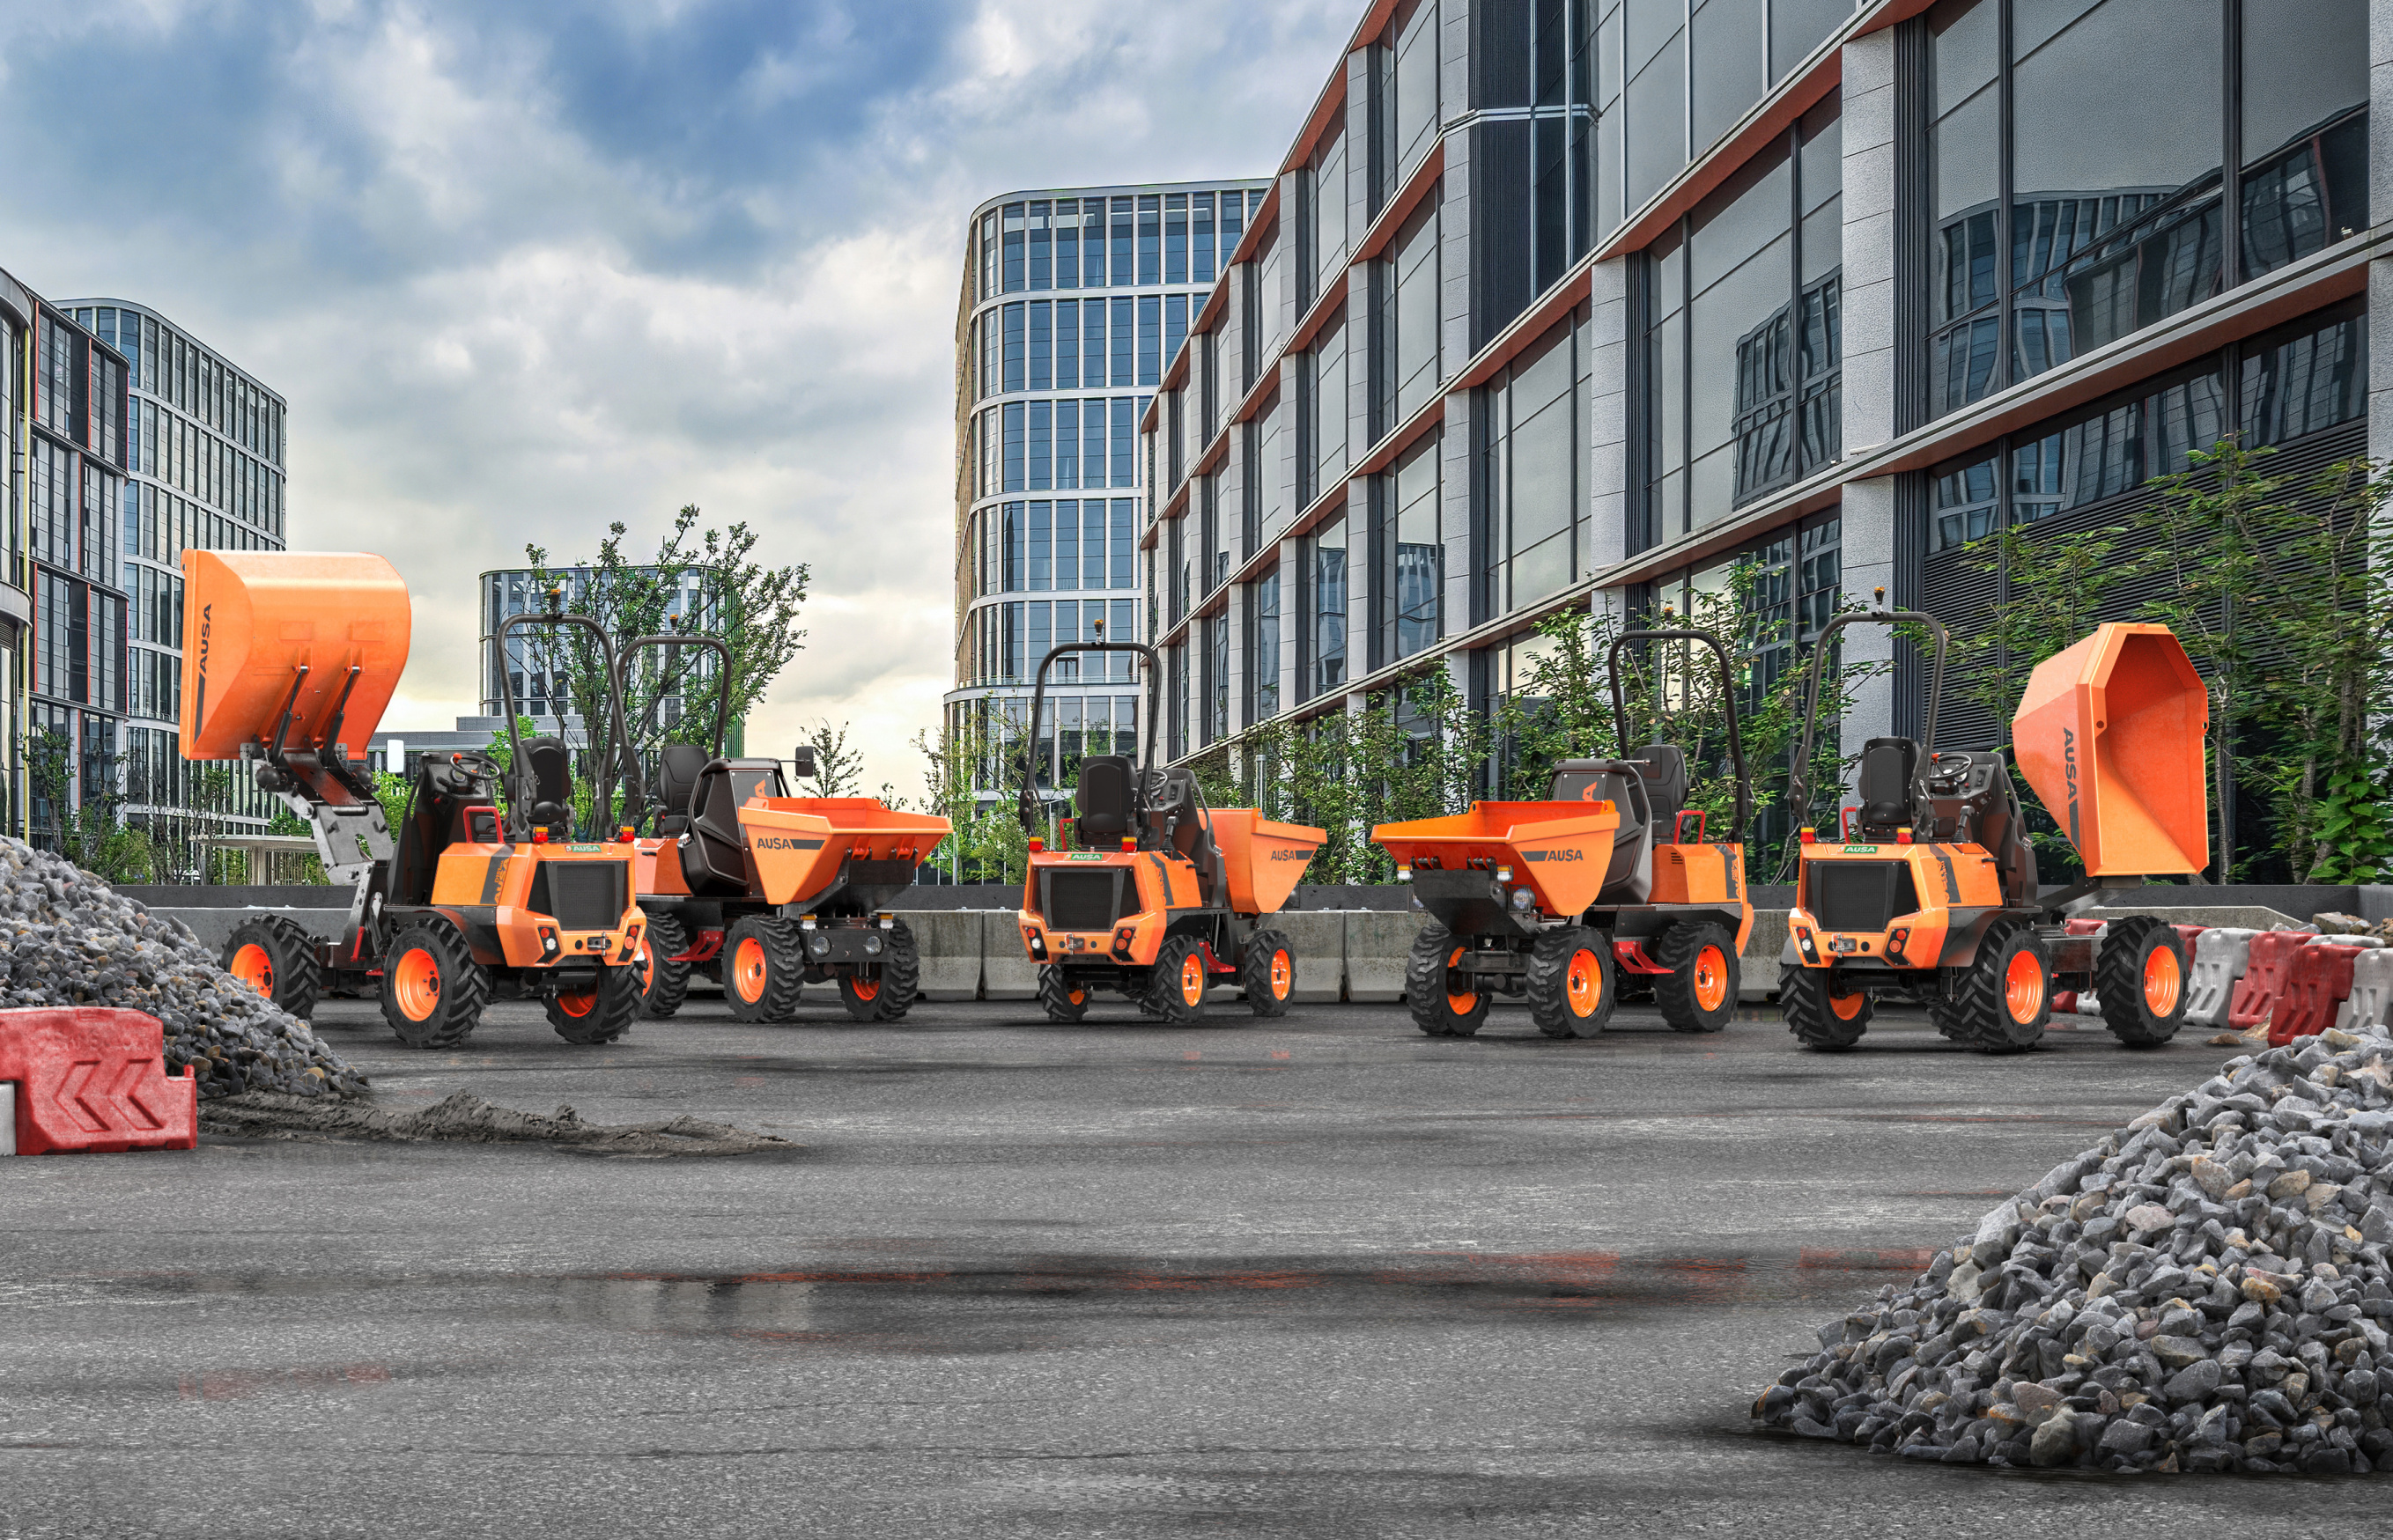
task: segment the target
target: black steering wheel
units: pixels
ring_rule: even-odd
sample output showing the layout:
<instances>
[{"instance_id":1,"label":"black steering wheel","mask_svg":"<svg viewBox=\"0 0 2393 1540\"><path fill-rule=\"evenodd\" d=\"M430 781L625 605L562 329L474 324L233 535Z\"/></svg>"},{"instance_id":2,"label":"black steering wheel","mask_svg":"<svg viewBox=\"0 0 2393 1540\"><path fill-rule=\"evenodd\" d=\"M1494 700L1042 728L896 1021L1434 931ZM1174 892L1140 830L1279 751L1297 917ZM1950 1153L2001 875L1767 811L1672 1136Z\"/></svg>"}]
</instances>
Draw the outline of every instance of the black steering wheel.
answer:
<instances>
[{"instance_id":1,"label":"black steering wheel","mask_svg":"<svg viewBox=\"0 0 2393 1540\"><path fill-rule=\"evenodd\" d=\"M500 774L500 765L494 757L486 751L468 750L452 752L450 757L451 764L472 777L484 779L495 779Z\"/></svg>"}]
</instances>

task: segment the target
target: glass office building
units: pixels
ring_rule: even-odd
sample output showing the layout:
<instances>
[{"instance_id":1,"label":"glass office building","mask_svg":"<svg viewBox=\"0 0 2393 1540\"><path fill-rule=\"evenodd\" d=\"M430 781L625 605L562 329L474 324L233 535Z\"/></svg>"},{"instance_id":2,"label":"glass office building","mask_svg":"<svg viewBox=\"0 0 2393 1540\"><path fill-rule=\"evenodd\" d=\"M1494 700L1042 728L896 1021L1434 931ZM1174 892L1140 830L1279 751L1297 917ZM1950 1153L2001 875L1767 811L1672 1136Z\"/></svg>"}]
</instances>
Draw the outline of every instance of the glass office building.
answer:
<instances>
[{"instance_id":1,"label":"glass office building","mask_svg":"<svg viewBox=\"0 0 2393 1540\"><path fill-rule=\"evenodd\" d=\"M73 733L87 794L113 797L125 822L149 830L173 867L198 869L190 842L210 833L264 833L276 806L235 764L186 763L177 751L184 549L285 550L286 400L157 311L124 300L95 298L60 306L122 365L124 479L116 501L85 518L72 564L64 542L36 540L37 605L67 616L63 655L75 655L74 627L87 622L94 663L81 679L72 668L46 669L37 646L32 703L35 726Z\"/></svg>"},{"instance_id":2,"label":"glass office building","mask_svg":"<svg viewBox=\"0 0 2393 1540\"><path fill-rule=\"evenodd\" d=\"M1205 298L1243 242L1268 188L1248 180L1053 189L1009 193L982 204L968 221L956 337L955 686L945 698L948 727L956 735L1018 734L1040 661L1054 643L1095 635L1137 640L1144 634L1141 495L1150 470L1141 456L1137 424ZM1131 659L1091 659L1051 675L1049 695L1070 755L1134 740L1141 708ZM992 798L1008 791L992 760L985 790Z\"/></svg>"},{"instance_id":3,"label":"glass office building","mask_svg":"<svg viewBox=\"0 0 2393 1540\"><path fill-rule=\"evenodd\" d=\"M2192 0L1408 0L1369 8L1142 408L1136 564L1169 687L1163 735L1174 760L1231 750L1256 725L1348 710L1434 663L1483 705L1510 693L1537 652L1536 621L1571 608L1644 616L1720 588L1741 564L1777 629L1761 673L1789 667L1827 617L1877 586L1962 628L1983 623L2000 588L1959 545L2010 524L2062 532L2114 520L2148 480L2230 432L2278 449L2287 472L2392 447L2369 427L2370 310L2389 290L2369 261L2370 12L2393 24L2393 0L2310 0L2223 7ZM1864 632L1849 655L1893 659L1844 724L1849 741L1917 724L1926 671ZM1999 730L1947 705L1939 741L1963 748Z\"/></svg>"},{"instance_id":4,"label":"glass office building","mask_svg":"<svg viewBox=\"0 0 2393 1540\"><path fill-rule=\"evenodd\" d=\"M0 438L5 438L5 459L0 459L0 829L21 838L30 832L30 802L24 757L29 656L34 637L33 593L37 585L24 547L30 507L38 488L45 517L57 492L59 467L62 465L71 489L83 487L82 460L93 456L95 482L122 476L121 462L89 441L90 421L76 414L75 379L108 381L95 342L65 320L63 337L49 331L62 318L5 271L0 271ZM72 759L47 778L73 785Z\"/></svg>"}]
</instances>

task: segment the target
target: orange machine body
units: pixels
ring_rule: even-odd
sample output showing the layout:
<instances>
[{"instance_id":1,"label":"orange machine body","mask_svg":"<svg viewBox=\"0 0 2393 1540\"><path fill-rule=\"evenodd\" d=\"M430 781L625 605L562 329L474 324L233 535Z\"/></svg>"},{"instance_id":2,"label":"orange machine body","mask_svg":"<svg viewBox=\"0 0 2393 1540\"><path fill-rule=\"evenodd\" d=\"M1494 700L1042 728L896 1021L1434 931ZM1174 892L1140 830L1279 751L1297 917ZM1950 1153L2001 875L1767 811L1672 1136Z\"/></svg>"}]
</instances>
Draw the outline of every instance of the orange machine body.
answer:
<instances>
[{"instance_id":1,"label":"orange machine body","mask_svg":"<svg viewBox=\"0 0 2393 1540\"><path fill-rule=\"evenodd\" d=\"M311 744L327 732L337 710L344 742L361 747L369 740L403 672L411 645L411 611L405 583L385 557L354 553L248 553L187 549L182 557L185 587L180 751L186 761L236 759L262 724L277 722L301 667L307 670L294 702L291 742Z\"/></svg>"},{"instance_id":2,"label":"orange machine body","mask_svg":"<svg viewBox=\"0 0 2393 1540\"><path fill-rule=\"evenodd\" d=\"M1039 962L1069 965L1077 961L1141 968L1153 965L1175 920L1208 914L1202 881L1194 863L1172 850L1043 850L1031 853L1018 923L1027 955ZM1247 921L1277 912L1291 895L1314 855L1328 838L1326 829L1264 819L1253 809L1217 809L1206 814L1222 863L1231 915ZM1105 910L1115 918L1105 926L1082 930L1059 929L1051 918L1071 907L1056 904L1052 878L1061 873L1076 881L1080 873L1104 873L1116 883ZM1215 953L1214 972L1230 974L1236 967Z\"/></svg>"},{"instance_id":3,"label":"orange machine body","mask_svg":"<svg viewBox=\"0 0 2393 1540\"><path fill-rule=\"evenodd\" d=\"M1153 965L1175 914L1197 912L1204 906L1198 878L1192 863L1162 852L1040 851L1030 855L1022 907L1016 918L1027 957L1067 964L1079 959L1140 968ZM1114 923L1105 928L1084 931L1058 931L1050 926L1050 876L1056 873L1102 872L1118 883Z\"/></svg>"},{"instance_id":4,"label":"orange machine body","mask_svg":"<svg viewBox=\"0 0 2393 1540\"><path fill-rule=\"evenodd\" d=\"M1610 802L1481 802L1463 814L1378 826L1371 839L1388 850L1400 867L1416 869L1463 870L1471 868L1510 871L1504 881L1531 889L1539 911L1550 918L1578 915L1589 907L1601 891L1621 818Z\"/></svg>"},{"instance_id":5,"label":"orange machine body","mask_svg":"<svg viewBox=\"0 0 2393 1540\"><path fill-rule=\"evenodd\" d=\"M741 805L738 815L757 882L766 900L777 906L800 905L831 888L846 860L919 864L929 857L953 826L946 817L896 811L872 798L778 798L757 796Z\"/></svg>"},{"instance_id":6,"label":"orange machine body","mask_svg":"<svg viewBox=\"0 0 2393 1540\"><path fill-rule=\"evenodd\" d=\"M2014 761L2079 854L2089 877L2181 875L2208 866L2208 791L2204 750L2208 716L2208 692L2179 641L2162 625L2105 623L2090 635L2035 667L2013 722Z\"/></svg>"},{"instance_id":7,"label":"orange machine body","mask_svg":"<svg viewBox=\"0 0 2393 1540\"><path fill-rule=\"evenodd\" d=\"M1876 844L1810 844L1801 848L1797 894L1788 918L1788 960L1815 968L1861 959L1896 969L1935 969L1945 958L1949 943L1973 950L1983 919L2002 909L2005 898L1993 856L1974 844L1898 842ZM1834 931L1824 925L1819 911L1850 912L1852 906L1828 900L1832 883L1844 892L1885 895L1874 913L1886 919L1884 925Z\"/></svg>"},{"instance_id":8,"label":"orange machine body","mask_svg":"<svg viewBox=\"0 0 2393 1540\"><path fill-rule=\"evenodd\" d=\"M636 954L645 918L631 892L632 846L613 842L601 843L499 842L453 843L440 854L427 907L443 912L465 935L477 960L487 966L542 968L568 960L591 960L612 965L631 962ZM611 896L598 879L585 874L592 866L612 872ZM581 868L571 878L552 875L560 868Z\"/></svg>"}]
</instances>

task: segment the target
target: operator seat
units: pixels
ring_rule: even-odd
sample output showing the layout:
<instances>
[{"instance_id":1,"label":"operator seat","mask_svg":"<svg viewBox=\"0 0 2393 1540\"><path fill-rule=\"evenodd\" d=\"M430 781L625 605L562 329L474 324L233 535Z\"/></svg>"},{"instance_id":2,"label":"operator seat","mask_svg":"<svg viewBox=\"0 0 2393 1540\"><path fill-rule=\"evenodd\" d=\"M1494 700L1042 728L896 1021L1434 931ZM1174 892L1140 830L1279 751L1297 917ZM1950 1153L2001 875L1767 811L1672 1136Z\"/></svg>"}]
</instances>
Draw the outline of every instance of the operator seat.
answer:
<instances>
[{"instance_id":1,"label":"operator seat","mask_svg":"<svg viewBox=\"0 0 2393 1540\"><path fill-rule=\"evenodd\" d=\"M1223 875L1221 858L1200 802L1198 787L1193 773L1183 767L1164 771L1156 793L1149 803L1148 820L1151 827L1169 830L1169 846L1190 861L1198 877L1200 893L1208 903L1222 904Z\"/></svg>"},{"instance_id":2,"label":"operator seat","mask_svg":"<svg viewBox=\"0 0 2393 1540\"><path fill-rule=\"evenodd\" d=\"M1690 779L1683 751L1675 744L1654 743L1639 750L1631 760L1643 768L1645 789L1654 822L1655 843L1676 843L1679 816L1687 799Z\"/></svg>"},{"instance_id":3,"label":"operator seat","mask_svg":"<svg viewBox=\"0 0 2393 1540\"><path fill-rule=\"evenodd\" d=\"M491 842L502 837L497 811L491 803L493 789L490 781L457 765L445 753L426 752L415 757L407 807L398 825L390 902L422 903L429 900L439 857L451 845L462 842Z\"/></svg>"},{"instance_id":4,"label":"operator seat","mask_svg":"<svg viewBox=\"0 0 2393 1540\"><path fill-rule=\"evenodd\" d=\"M750 887L749 859L737 809L757 789L770 793L778 789L778 765L772 760L710 760L699 773L692 795L688 829L679 842L685 879L694 895L727 896L745 894Z\"/></svg>"},{"instance_id":5,"label":"operator seat","mask_svg":"<svg viewBox=\"0 0 2393 1540\"><path fill-rule=\"evenodd\" d=\"M661 748L658 770L658 809L654 829L658 838L671 838L686 832L690 827L693 800L700 777L709 760L705 750L693 745L671 741Z\"/></svg>"},{"instance_id":6,"label":"operator seat","mask_svg":"<svg viewBox=\"0 0 2393 1540\"><path fill-rule=\"evenodd\" d=\"M1920 745L1909 738L1879 737L1865 742L1857 777L1857 795L1860 805L1858 832L1862 838L1891 839L1899 830L1913 828L1918 819L1913 793Z\"/></svg>"},{"instance_id":7,"label":"operator seat","mask_svg":"<svg viewBox=\"0 0 2393 1540\"><path fill-rule=\"evenodd\" d=\"M1651 898L1656 820L1649 792L1649 764L1641 760L1567 760L1557 765L1550 787L1550 801L1612 802L1620 818L1599 900L1609 903L1645 903Z\"/></svg>"},{"instance_id":8,"label":"operator seat","mask_svg":"<svg viewBox=\"0 0 2393 1540\"><path fill-rule=\"evenodd\" d=\"M544 735L521 741L522 763L513 775L510 791L511 836L527 840L533 829L546 829L551 839L570 839L572 831L572 794L569 753L561 739Z\"/></svg>"},{"instance_id":9,"label":"operator seat","mask_svg":"<svg viewBox=\"0 0 2393 1540\"><path fill-rule=\"evenodd\" d=\"M1094 756L1082 760L1076 799L1076 823L1079 843L1090 849L1113 845L1132 832L1135 819L1134 773L1131 760L1121 756Z\"/></svg>"},{"instance_id":10,"label":"operator seat","mask_svg":"<svg viewBox=\"0 0 2393 1540\"><path fill-rule=\"evenodd\" d=\"M2038 872L2033 847L2029 841L2016 787L1999 751L1942 750L1932 754L1928 775L1933 838L1939 841L1978 844L1994 856L2006 902L2019 907L2033 903L2038 891Z\"/></svg>"}]
</instances>

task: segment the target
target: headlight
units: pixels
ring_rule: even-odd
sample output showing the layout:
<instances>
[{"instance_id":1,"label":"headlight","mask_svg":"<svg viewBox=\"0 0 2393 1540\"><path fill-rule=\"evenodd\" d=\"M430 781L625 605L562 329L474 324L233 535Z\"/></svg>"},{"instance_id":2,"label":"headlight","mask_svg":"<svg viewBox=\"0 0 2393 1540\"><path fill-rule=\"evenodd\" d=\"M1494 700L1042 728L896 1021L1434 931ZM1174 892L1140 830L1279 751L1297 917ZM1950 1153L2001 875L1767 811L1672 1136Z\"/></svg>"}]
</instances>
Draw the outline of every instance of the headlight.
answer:
<instances>
[{"instance_id":1,"label":"headlight","mask_svg":"<svg viewBox=\"0 0 2393 1540\"><path fill-rule=\"evenodd\" d=\"M810 935L808 946L810 952L818 957L827 955L830 948L830 938L819 933Z\"/></svg>"},{"instance_id":2,"label":"headlight","mask_svg":"<svg viewBox=\"0 0 2393 1540\"><path fill-rule=\"evenodd\" d=\"M882 937L876 933L868 933L864 941L864 948L868 955L879 955L883 950Z\"/></svg>"},{"instance_id":3,"label":"headlight","mask_svg":"<svg viewBox=\"0 0 2393 1540\"><path fill-rule=\"evenodd\" d=\"M1535 901L1533 893L1528 888L1514 888L1510 894L1510 906L1516 911L1526 912L1532 908Z\"/></svg>"}]
</instances>

